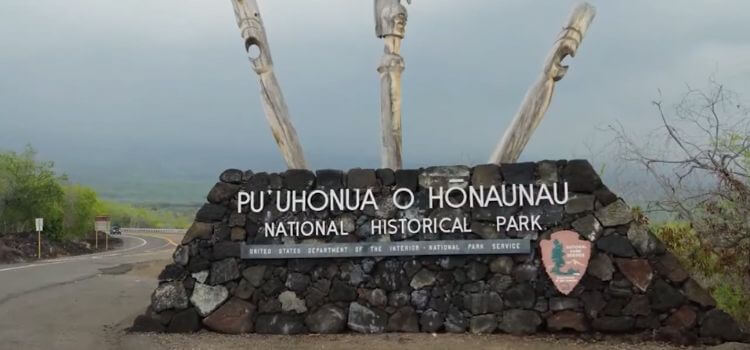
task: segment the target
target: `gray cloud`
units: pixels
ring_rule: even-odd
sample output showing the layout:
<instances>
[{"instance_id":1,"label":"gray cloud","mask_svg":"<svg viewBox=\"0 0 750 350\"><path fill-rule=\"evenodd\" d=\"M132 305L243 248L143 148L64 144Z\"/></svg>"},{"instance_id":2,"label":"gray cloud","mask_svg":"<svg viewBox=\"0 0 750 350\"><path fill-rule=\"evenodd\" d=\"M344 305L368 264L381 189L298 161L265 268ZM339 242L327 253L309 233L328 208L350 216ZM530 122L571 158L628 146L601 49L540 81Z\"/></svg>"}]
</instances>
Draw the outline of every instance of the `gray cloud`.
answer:
<instances>
[{"instance_id":1,"label":"gray cloud","mask_svg":"<svg viewBox=\"0 0 750 350\"><path fill-rule=\"evenodd\" d=\"M224 166L276 170L284 167L266 126L259 100L257 83L245 58L229 1L134 0L130 1L73 0L67 1L8 1L0 3L0 48L0 148L18 149L30 141L44 158L55 159L60 167L76 176L89 169L120 174L125 164L143 173L204 180ZM710 74L747 97L750 93L750 36L750 2L739 0L718 3L705 1L595 1L598 14L566 78L560 82L546 121L542 123L523 156L528 159L586 156L585 141L602 139L595 129L616 119L635 131L653 128L657 123L649 103L661 88L666 100L682 92L685 83L701 86ZM539 70L544 57L574 2L414 0L402 52L408 65L404 77L404 153L406 166L484 162ZM378 163L378 77L375 69L383 44L374 37L371 1L331 0L260 1L280 82L311 165L316 168L376 167Z\"/></svg>"}]
</instances>

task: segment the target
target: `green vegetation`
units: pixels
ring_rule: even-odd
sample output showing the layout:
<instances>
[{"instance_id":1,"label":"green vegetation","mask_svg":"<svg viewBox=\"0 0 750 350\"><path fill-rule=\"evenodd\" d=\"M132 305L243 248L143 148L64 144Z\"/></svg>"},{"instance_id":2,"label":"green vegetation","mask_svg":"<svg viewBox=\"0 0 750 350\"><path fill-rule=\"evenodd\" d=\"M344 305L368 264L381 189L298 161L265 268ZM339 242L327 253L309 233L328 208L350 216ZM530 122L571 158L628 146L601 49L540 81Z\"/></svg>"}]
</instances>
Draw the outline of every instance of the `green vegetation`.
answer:
<instances>
[{"instance_id":1,"label":"green vegetation","mask_svg":"<svg viewBox=\"0 0 750 350\"><path fill-rule=\"evenodd\" d=\"M691 274L709 288L720 307L741 320L750 321L750 294L744 291L742 282L747 272L742 266L733 260L728 260L708 246L701 243L698 234L689 222L681 221L669 221L651 226L653 231L665 244L671 252L675 254L685 267L690 270Z\"/></svg>"},{"instance_id":2,"label":"green vegetation","mask_svg":"<svg viewBox=\"0 0 750 350\"><path fill-rule=\"evenodd\" d=\"M94 216L99 215L111 215L112 224L125 227L184 228L192 221L192 207L185 207L180 210L166 210L157 206L141 207L131 204L113 202L99 199L96 192L92 188L70 183L66 176L55 174L53 162L37 161L34 149L28 146L23 152L0 152L0 233L12 233L32 231L34 218L39 217L45 218L45 232L53 239L68 239L80 237L94 229Z\"/></svg>"}]
</instances>

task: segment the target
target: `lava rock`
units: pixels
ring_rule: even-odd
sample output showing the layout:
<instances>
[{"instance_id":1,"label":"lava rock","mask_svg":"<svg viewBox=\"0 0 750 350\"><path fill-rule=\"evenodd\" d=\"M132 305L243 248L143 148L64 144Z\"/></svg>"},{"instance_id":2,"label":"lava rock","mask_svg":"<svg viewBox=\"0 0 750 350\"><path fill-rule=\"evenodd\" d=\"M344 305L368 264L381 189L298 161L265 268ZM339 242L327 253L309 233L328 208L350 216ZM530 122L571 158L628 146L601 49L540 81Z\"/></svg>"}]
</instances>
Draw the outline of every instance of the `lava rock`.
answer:
<instances>
[{"instance_id":1,"label":"lava rock","mask_svg":"<svg viewBox=\"0 0 750 350\"><path fill-rule=\"evenodd\" d=\"M352 286L339 280L334 280L332 283L332 287L329 294L330 301L354 301L357 297L356 289Z\"/></svg>"},{"instance_id":2,"label":"lava rock","mask_svg":"<svg viewBox=\"0 0 750 350\"><path fill-rule=\"evenodd\" d=\"M151 317L144 315L140 315L135 318L132 326L129 329L129 331L134 332L151 332L160 333L165 331L164 325L159 321Z\"/></svg>"},{"instance_id":3,"label":"lava rock","mask_svg":"<svg viewBox=\"0 0 750 350\"><path fill-rule=\"evenodd\" d=\"M259 316L258 317L256 323L256 332L262 334L275 334L290 335L303 333L307 331L307 330L300 317L298 316L287 314L264 314Z\"/></svg>"},{"instance_id":4,"label":"lava rock","mask_svg":"<svg viewBox=\"0 0 750 350\"><path fill-rule=\"evenodd\" d=\"M481 186L485 188L488 188L492 186L499 186L502 182L502 177L500 172L500 168L495 164L485 164L481 165L478 165L473 168L471 179L472 186L478 188Z\"/></svg>"},{"instance_id":5,"label":"lava rock","mask_svg":"<svg viewBox=\"0 0 750 350\"><path fill-rule=\"evenodd\" d=\"M444 324L445 330L450 333L464 333L468 325L466 319L463 315L459 310L455 308L451 308L448 312Z\"/></svg>"},{"instance_id":6,"label":"lava rock","mask_svg":"<svg viewBox=\"0 0 750 350\"><path fill-rule=\"evenodd\" d=\"M221 182L217 182L211 190L207 196L207 200L211 203L216 204L220 204L231 199L239 191L240 187L237 185ZM220 221L219 219L214 221Z\"/></svg>"},{"instance_id":7,"label":"lava rock","mask_svg":"<svg viewBox=\"0 0 750 350\"><path fill-rule=\"evenodd\" d=\"M211 270L209 276L209 284L214 285L222 284L239 278L240 276L239 268L236 260L232 258L228 258L223 260L217 261L211 264Z\"/></svg>"},{"instance_id":8,"label":"lava rock","mask_svg":"<svg viewBox=\"0 0 750 350\"><path fill-rule=\"evenodd\" d=\"M653 272L648 261L644 259L616 259L616 263L621 273L637 288L644 292L647 290L653 277Z\"/></svg>"},{"instance_id":9,"label":"lava rock","mask_svg":"<svg viewBox=\"0 0 750 350\"><path fill-rule=\"evenodd\" d=\"M688 306L684 305L679 308L666 319L665 324L667 326L679 330L685 330L691 328L696 325L697 321L697 316L695 311Z\"/></svg>"},{"instance_id":10,"label":"lava rock","mask_svg":"<svg viewBox=\"0 0 750 350\"><path fill-rule=\"evenodd\" d=\"M207 317L203 319L203 324L210 329L222 333L233 334L250 333L253 329L253 315L255 311L255 306L245 301L236 298L232 298Z\"/></svg>"},{"instance_id":11,"label":"lava rock","mask_svg":"<svg viewBox=\"0 0 750 350\"><path fill-rule=\"evenodd\" d=\"M228 298L229 294L227 288L221 285L211 286L197 282L194 287L193 293L190 298L190 302L194 305L199 314L204 317L208 315L212 312Z\"/></svg>"},{"instance_id":12,"label":"lava rock","mask_svg":"<svg viewBox=\"0 0 750 350\"><path fill-rule=\"evenodd\" d=\"M517 335L524 334L532 334L536 332L543 321L537 312L529 310L514 309L504 311L502 317L499 327L504 332Z\"/></svg>"},{"instance_id":13,"label":"lava rock","mask_svg":"<svg viewBox=\"0 0 750 350\"><path fill-rule=\"evenodd\" d=\"M565 205L565 213L570 214L578 214L590 211L593 211L595 198L594 195L586 194L575 194L569 198L569 201Z\"/></svg>"},{"instance_id":14,"label":"lava rock","mask_svg":"<svg viewBox=\"0 0 750 350\"><path fill-rule=\"evenodd\" d=\"M219 177L220 181L226 183L235 184L239 184L243 181L244 173L242 170L236 169L227 169L221 173Z\"/></svg>"},{"instance_id":15,"label":"lava rock","mask_svg":"<svg viewBox=\"0 0 750 350\"><path fill-rule=\"evenodd\" d=\"M465 188L468 186L470 178L470 169L465 166L438 166L425 168L419 175L419 185L424 188L442 189L444 191L456 187Z\"/></svg>"},{"instance_id":16,"label":"lava rock","mask_svg":"<svg viewBox=\"0 0 750 350\"><path fill-rule=\"evenodd\" d=\"M210 203L206 203L199 209L196 215L196 221L198 222L207 223L220 222L223 218L227 212L227 208L223 206L216 204ZM183 240L183 243L186 243L190 241Z\"/></svg>"},{"instance_id":17,"label":"lava rock","mask_svg":"<svg viewBox=\"0 0 750 350\"><path fill-rule=\"evenodd\" d=\"M497 329L498 325L497 319L494 314L487 314L471 317L469 324L469 329L471 333L476 334L489 334L493 332Z\"/></svg>"},{"instance_id":18,"label":"lava rock","mask_svg":"<svg viewBox=\"0 0 750 350\"><path fill-rule=\"evenodd\" d=\"M488 270L487 264L480 263L475 261L471 261L466 267L466 277L471 281L476 281L480 280L484 278Z\"/></svg>"},{"instance_id":19,"label":"lava rock","mask_svg":"<svg viewBox=\"0 0 750 350\"><path fill-rule=\"evenodd\" d=\"M530 309L535 305L536 299L534 288L530 285L526 283L522 283L511 287L502 295L505 302L505 306L509 308L519 308Z\"/></svg>"},{"instance_id":20,"label":"lava rock","mask_svg":"<svg viewBox=\"0 0 750 350\"><path fill-rule=\"evenodd\" d=\"M593 242L597 240L601 235L602 231L602 227L599 221L594 216L590 214L578 219L572 223L573 229L586 239Z\"/></svg>"},{"instance_id":21,"label":"lava rock","mask_svg":"<svg viewBox=\"0 0 750 350\"><path fill-rule=\"evenodd\" d=\"M327 304L322 306L312 313L309 313L305 319L305 324L310 331L315 333L326 334L340 333L345 329L346 325L347 316L344 310L332 304Z\"/></svg>"},{"instance_id":22,"label":"lava rock","mask_svg":"<svg viewBox=\"0 0 750 350\"><path fill-rule=\"evenodd\" d=\"M507 275L511 275L514 265L513 259L508 256L501 256L496 258L490 263L489 268L492 273L497 273Z\"/></svg>"},{"instance_id":23,"label":"lava rock","mask_svg":"<svg viewBox=\"0 0 750 350\"><path fill-rule=\"evenodd\" d=\"M279 295L278 299L281 304L282 311L286 312L290 312L303 313L307 311L305 301L297 297L296 293L292 291L284 291Z\"/></svg>"},{"instance_id":24,"label":"lava rock","mask_svg":"<svg viewBox=\"0 0 750 350\"><path fill-rule=\"evenodd\" d=\"M261 286L263 282L266 269L266 265L259 265L255 266L249 267L247 269L243 270L242 274L244 278L248 280L248 281L252 286L257 288Z\"/></svg>"},{"instance_id":25,"label":"lava rock","mask_svg":"<svg viewBox=\"0 0 750 350\"><path fill-rule=\"evenodd\" d=\"M596 247L604 252L612 254L616 256L623 257L634 257L636 254L629 240L621 235L613 234L601 238L596 241Z\"/></svg>"},{"instance_id":26,"label":"lava rock","mask_svg":"<svg viewBox=\"0 0 750 350\"><path fill-rule=\"evenodd\" d=\"M732 317L724 311L717 309L712 309L705 314L702 320L700 331L700 335L703 337L715 337L727 341L742 341L743 335L739 327Z\"/></svg>"},{"instance_id":27,"label":"lava rock","mask_svg":"<svg viewBox=\"0 0 750 350\"><path fill-rule=\"evenodd\" d=\"M662 253L664 249L663 245L658 240L647 228L641 225L632 224L627 233L627 237L640 255L645 257L650 256L653 254Z\"/></svg>"},{"instance_id":28,"label":"lava rock","mask_svg":"<svg viewBox=\"0 0 750 350\"><path fill-rule=\"evenodd\" d=\"M679 291L662 280L656 280L648 294L651 306L651 308L657 311L665 311L679 306L684 303L685 298Z\"/></svg>"},{"instance_id":29,"label":"lava rock","mask_svg":"<svg viewBox=\"0 0 750 350\"><path fill-rule=\"evenodd\" d=\"M403 332L412 333L419 332L419 320L416 311L411 307L406 306L400 308L389 317L386 330L390 332Z\"/></svg>"},{"instance_id":30,"label":"lava rock","mask_svg":"<svg viewBox=\"0 0 750 350\"><path fill-rule=\"evenodd\" d=\"M572 192L593 193L601 184L601 180L591 165L587 160L569 160L562 173L562 177L568 182L568 190Z\"/></svg>"},{"instance_id":31,"label":"lava rock","mask_svg":"<svg viewBox=\"0 0 750 350\"><path fill-rule=\"evenodd\" d=\"M597 318L592 322L592 326L594 330L605 332L609 332L618 333L630 331L634 329L635 325L635 319L631 317L627 316L605 316Z\"/></svg>"},{"instance_id":32,"label":"lava rock","mask_svg":"<svg viewBox=\"0 0 750 350\"><path fill-rule=\"evenodd\" d=\"M648 316L651 311L650 303L647 295L639 294L635 294L629 302L622 310L623 315L630 316Z\"/></svg>"},{"instance_id":33,"label":"lava rock","mask_svg":"<svg viewBox=\"0 0 750 350\"><path fill-rule=\"evenodd\" d=\"M290 273L287 277L286 281L285 286L292 291L297 292L304 292L309 284L310 282L310 277L304 274L295 272L294 273Z\"/></svg>"},{"instance_id":34,"label":"lava rock","mask_svg":"<svg viewBox=\"0 0 750 350\"><path fill-rule=\"evenodd\" d=\"M188 307L188 300L187 293L182 283L178 282L171 282L167 283L162 283L156 288L151 297L151 306L155 312L161 312L168 309L184 309Z\"/></svg>"},{"instance_id":35,"label":"lava rock","mask_svg":"<svg viewBox=\"0 0 750 350\"><path fill-rule=\"evenodd\" d=\"M183 245L189 243L195 239L201 239L206 240L210 239L213 233L213 226L211 223L197 222L196 220L186 232L183 238L182 243Z\"/></svg>"},{"instance_id":36,"label":"lava rock","mask_svg":"<svg viewBox=\"0 0 750 350\"><path fill-rule=\"evenodd\" d=\"M327 169L316 171L317 183L317 188L324 191L342 189L344 186L344 176L343 172L339 170L334 170Z\"/></svg>"},{"instance_id":37,"label":"lava rock","mask_svg":"<svg viewBox=\"0 0 750 350\"><path fill-rule=\"evenodd\" d=\"M165 267L159 275L158 278L159 281L172 281L181 280L185 277L187 273L185 269L181 265L175 264L170 264L165 266Z\"/></svg>"},{"instance_id":38,"label":"lava rock","mask_svg":"<svg viewBox=\"0 0 750 350\"><path fill-rule=\"evenodd\" d=\"M548 317L546 321L548 330L555 332L568 330L572 330L580 332L584 332L588 331L588 327L585 316L581 313L568 310L564 311L558 312Z\"/></svg>"},{"instance_id":39,"label":"lava rock","mask_svg":"<svg viewBox=\"0 0 750 350\"><path fill-rule=\"evenodd\" d=\"M173 253L173 259L174 263L183 266L187 266L189 262L190 252L189 247L186 245L179 245L177 247Z\"/></svg>"},{"instance_id":40,"label":"lava rock","mask_svg":"<svg viewBox=\"0 0 750 350\"><path fill-rule=\"evenodd\" d=\"M549 301L549 310L553 311L574 310L579 308L579 300L575 298L569 297L552 297Z\"/></svg>"},{"instance_id":41,"label":"lava rock","mask_svg":"<svg viewBox=\"0 0 750 350\"><path fill-rule=\"evenodd\" d=\"M302 169L288 169L284 174L284 184L288 190L293 191L304 191L312 188L315 181L315 176L310 170Z\"/></svg>"},{"instance_id":42,"label":"lava rock","mask_svg":"<svg viewBox=\"0 0 750 350\"><path fill-rule=\"evenodd\" d=\"M380 183L384 186L392 186L395 182L395 175L393 170L391 169L379 169L377 170L376 171L376 176L380 181Z\"/></svg>"},{"instance_id":43,"label":"lava rock","mask_svg":"<svg viewBox=\"0 0 750 350\"><path fill-rule=\"evenodd\" d=\"M166 332L171 333L191 333L196 332L201 329L201 320L198 314L194 308L189 308L182 311L175 313L166 329Z\"/></svg>"},{"instance_id":44,"label":"lava rock","mask_svg":"<svg viewBox=\"0 0 750 350\"><path fill-rule=\"evenodd\" d=\"M615 270L613 263L609 256L603 253L600 253L590 260L587 270L587 274L593 276L602 281L608 281L612 279L613 274Z\"/></svg>"},{"instance_id":45,"label":"lava rock","mask_svg":"<svg viewBox=\"0 0 750 350\"><path fill-rule=\"evenodd\" d=\"M422 332L435 332L443 327L443 318L439 312L432 310L428 310L423 312L421 316L419 321L421 328Z\"/></svg>"},{"instance_id":46,"label":"lava rock","mask_svg":"<svg viewBox=\"0 0 750 350\"><path fill-rule=\"evenodd\" d=\"M395 182L397 188L407 188L413 191L416 191L418 184L419 171L410 169L400 169L395 171Z\"/></svg>"},{"instance_id":47,"label":"lava rock","mask_svg":"<svg viewBox=\"0 0 750 350\"><path fill-rule=\"evenodd\" d=\"M381 310L375 309L371 309L356 302L352 302L349 307L348 320L347 325L349 329L361 333L381 333L385 330L388 320L387 314Z\"/></svg>"},{"instance_id":48,"label":"lava rock","mask_svg":"<svg viewBox=\"0 0 750 350\"><path fill-rule=\"evenodd\" d=\"M599 209L595 214L596 217L604 227L611 227L628 224L633 220L633 215L629 206L622 200L617 200L617 201Z\"/></svg>"},{"instance_id":49,"label":"lava rock","mask_svg":"<svg viewBox=\"0 0 750 350\"><path fill-rule=\"evenodd\" d=\"M536 163L530 162L523 162L519 163L505 163L501 164L500 168L505 184L533 184L535 181Z\"/></svg>"},{"instance_id":50,"label":"lava rock","mask_svg":"<svg viewBox=\"0 0 750 350\"><path fill-rule=\"evenodd\" d=\"M351 189L357 189L374 188L379 186L379 183L376 177L374 170L370 169L362 169L357 168L349 170L347 174L347 187Z\"/></svg>"}]
</instances>

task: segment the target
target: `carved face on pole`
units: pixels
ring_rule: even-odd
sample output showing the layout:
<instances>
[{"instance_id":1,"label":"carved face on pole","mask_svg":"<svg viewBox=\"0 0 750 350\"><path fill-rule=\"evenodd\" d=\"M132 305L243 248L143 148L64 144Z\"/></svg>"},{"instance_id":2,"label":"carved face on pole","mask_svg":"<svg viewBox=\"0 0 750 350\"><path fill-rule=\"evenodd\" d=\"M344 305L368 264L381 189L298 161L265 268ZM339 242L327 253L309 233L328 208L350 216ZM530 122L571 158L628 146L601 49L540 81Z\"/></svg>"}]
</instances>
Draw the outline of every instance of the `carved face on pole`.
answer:
<instances>
[{"instance_id":1,"label":"carved face on pole","mask_svg":"<svg viewBox=\"0 0 750 350\"><path fill-rule=\"evenodd\" d=\"M269 53L268 45L262 19L259 10L255 1L239 1L234 3L237 22L242 37L245 41L245 48L248 53L248 56L254 70L258 75L268 71L273 64Z\"/></svg>"},{"instance_id":2,"label":"carved face on pole","mask_svg":"<svg viewBox=\"0 0 750 350\"><path fill-rule=\"evenodd\" d=\"M393 36L401 38L405 37L405 30L407 19L407 12L405 7L400 2L400 0L375 0L376 34L380 39L387 36Z\"/></svg>"}]
</instances>

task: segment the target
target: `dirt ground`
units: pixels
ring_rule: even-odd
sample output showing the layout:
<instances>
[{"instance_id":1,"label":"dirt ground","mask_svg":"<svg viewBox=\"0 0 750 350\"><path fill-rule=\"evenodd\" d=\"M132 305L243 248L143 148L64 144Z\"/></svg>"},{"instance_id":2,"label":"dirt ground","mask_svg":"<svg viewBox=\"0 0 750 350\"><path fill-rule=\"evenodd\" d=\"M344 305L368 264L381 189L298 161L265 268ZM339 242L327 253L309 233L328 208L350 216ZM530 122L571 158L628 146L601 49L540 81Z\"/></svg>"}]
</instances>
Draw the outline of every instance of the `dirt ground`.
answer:
<instances>
[{"instance_id":1,"label":"dirt ground","mask_svg":"<svg viewBox=\"0 0 750 350\"><path fill-rule=\"evenodd\" d=\"M563 336L529 336L525 337L497 334L490 335L450 334L427 334L331 335L272 336L262 335L242 335L234 336L202 332L194 335L124 334L119 342L123 349L239 349L288 350L316 350L320 349L333 350L420 350L424 349L435 350L503 350L507 349L528 350L623 349L655 350L660 349L686 349L666 344L654 342L641 342L628 338L609 338L598 341L593 340L585 341Z\"/></svg>"}]
</instances>

